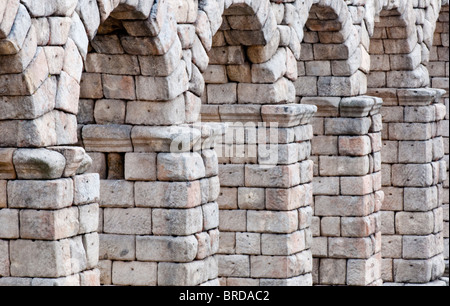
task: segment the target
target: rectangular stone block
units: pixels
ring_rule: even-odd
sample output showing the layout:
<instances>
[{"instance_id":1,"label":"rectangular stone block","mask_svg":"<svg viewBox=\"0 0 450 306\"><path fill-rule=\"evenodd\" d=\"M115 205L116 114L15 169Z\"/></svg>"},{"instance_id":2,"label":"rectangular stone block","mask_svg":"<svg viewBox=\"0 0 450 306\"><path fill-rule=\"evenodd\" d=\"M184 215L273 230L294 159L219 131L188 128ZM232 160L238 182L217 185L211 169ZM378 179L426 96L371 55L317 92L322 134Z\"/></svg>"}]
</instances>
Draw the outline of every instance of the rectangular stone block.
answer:
<instances>
[{"instance_id":1,"label":"rectangular stone block","mask_svg":"<svg viewBox=\"0 0 450 306\"><path fill-rule=\"evenodd\" d=\"M205 169L202 158L199 153L193 152L195 153L159 153L157 157L157 174L158 180L165 181L192 181L201 178L205 177Z\"/></svg>"},{"instance_id":2,"label":"rectangular stone block","mask_svg":"<svg viewBox=\"0 0 450 306\"><path fill-rule=\"evenodd\" d=\"M349 260L347 264L347 284L355 286L366 286L371 284L376 281L381 279L381 253L379 253L366 260Z\"/></svg>"},{"instance_id":3,"label":"rectangular stone block","mask_svg":"<svg viewBox=\"0 0 450 306\"><path fill-rule=\"evenodd\" d=\"M412 212L426 212L432 210L438 206L438 191L437 187L433 186L434 187L422 188L404 188L404 210Z\"/></svg>"},{"instance_id":4,"label":"rectangular stone block","mask_svg":"<svg viewBox=\"0 0 450 306\"><path fill-rule=\"evenodd\" d=\"M351 218L345 217L341 219L341 226L342 228L341 235L345 237L367 237L371 235L376 233L377 229L380 226L377 224L380 220L379 215L372 215L365 217L357 217Z\"/></svg>"},{"instance_id":5,"label":"rectangular stone block","mask_svg":"<svg viewBox=\"0 0 450 306\"><path fill-rule=\"evenodd\" d=\"M321 176L361 176L365 175L369 173L369 160L368 156L356 157L336 156L320 156L319 161L320 163L319 167L319 171Z\"/></svg>"},{"instance_id":6,"label":"rectangular stone block","mask_svg":"<svg viewBox=\"0 0 450 306\"><path fill-rule=\"evenodd\" d=\"M100 195L101 193L100 203L101 207L133 207L135 202L134 197L134 183L129 181L121 180L100 180Z\"/></svg>"},{"instance_id":7,"label":"rectangular stone block","mask_svg":"<svg viewBox=\"0 0 450 306\"><path fill-rule=\"evenodd\" d=\"M11 276L26 277L60 277L72 274L72 270L71 259L72 259L70 241L66 239L58 241L45 241L23 240L10 241L10 243Z\"/></svg>"},{"instance_id":8,"label":"rectangular stone block","mask_svg":"<svg viewBox=\"0 0 450 306\"><path fill-rule=\"evenodd\" d=\"M5 239L18 239L19 237L19 210L13 209L1 209L0 212L0 238Z\"/></svg>"},{"instance_id":9,"label":"rectangular stone block","mask_svg":"<svg viewBox=\"0 0 450 306\"><path fill-rule=\"evenodd\" d=\"M134 261L130 262L124 262L116 261L113 262L112 277L112 282L114 285L133 286L156 286L157 282L157 263L147 262L138 262Z\"/></svg>"},{"instance_id":10,"label":"rectangular stone block","mask_svg":"<svg viewBox=\"0 0 450 306\"><path fill-rule=\"evenodd\" d=\"M293 188L281 189L267 188L265 197L266 199L266 210L272 210L287 211L299 208L307 205L306 198L306 189L302 184Z\"/></svg>"},{"instance_id":11,"label":"rectangular stone block","mask_svg":"<svg viewBox=\"0 0 450 306\"><path fill-rule=\"evenodd\" d=\"M247 211L241 210L221 210L219 214L219 228L221 232L247 232Z\"/></svg>"},{"instance_id":12,"label":"rectangular stone block","mask_svg":"<svg viewBox=\"0 0 450 306\"><path fill-rule=\"evenodd\" d=\"M99 258L103 260L110 260L127 261L134 260L136 255L135 239L135 235L125 235L103 234L99 234L100 245Z\"/></svg>"},{"instance_id":13,"label":"rectangular stone block","mask_svg":"<svg viewBox=\"0 0 450 306\"><path fill-rule=\"evenodd\" d=\"M428 235L434 232L434 217L433 212L429 211L430 212L400 212L396 214L396 233L404 235Z\"/></svg>"},{"instance_id":14,"label":"rectangular stone block","mask_svg":"<svg viewBox=\"0 0 450 306\"><path fill-rule=\"evenodd\" d=\"M201 196L200 183L197 181L193 182L135 182L135 200L136 206L142 207L163 208L190 208L195 207L201 204Z\"/></svg>"},{"instance_id":15,"label":"rectangular stone block","mask_svg":"<svg viewBox=\"0 0 450 306\"><path fill-rule=\"evenodd\" d=\"M321 236L328 237L337 237L341 236L341 218L339 217L324 217L322 218L321 219L320 226Z\"/></svg>"},{"instance_id":16,"label":"rectangular stone block","mask_svg":"<svg viewBox=\"0 0 450 306\"><path fill-rule=\"evenodd\" d=\"M158 285L163 286L176 286L187 285L193 286L198 285L207 281L209 275L208 271L207 260L201 261L195 261L188 263L160 263L158 266Z\"/></svg>"},{"instance_id":17,"label":"rectangular stone block","mask_svg":"<svg viewBox=\"0 0 450 306\"><path fill-rule=\"evenodd\" d=\"M356 137L340 136L339 139L339 151L340 155L351 156L362 156L372 153L372 148L371 141L369 136L362 136Z\"/></svg>"},{"instance_id":18,"label":"rectangular stone block","mask_svg":"<svg viewBox=\"0 0 450 306\"><path fill-rule=\"evenodd\" d=\"M370 214L374 211L374 198L370 195L365 196L340 196L336 197L324 196L315 196L315 216L329 216L358 217L362 217L366 216Z\"/></svg>"},{"instance_id":19,"label":"rectangular stone block","mask_svg":"<svg viewBox=\"0 0 450 306\"><path fill-rule=\"evenodd\" d=\"M373 253L373 243L371 238L329 238L329 253L330 257L337 258L345 258L364 259L368 259Z\"/></svg>"},{"instance_id":20,"label":"rectangular stone block","mask_svg":"<svg viewBox=\"0 0 450 306\"><path fill-rule=\"evenodd\" d=\"M235 187L244 186L245 176L244 172L245 170L244 165L230 165L232 164L225 165L219 164L219 177L221 184L221 186L231 187Z\"/></svg>"},{"instance_id":21,"label":"rectangular stone block","mask_svg":"<svg viewBox=\"0 0 450 306\"><path fill-rule=\"evenodd\" d=\"M341 177L340 179L341 191L342 195L365 195L369 194L373 192L373 178L370 174L365 176L355 177Z\"/></svg>"},{"instance_id":22,"label":"rectangular stone block","mask_svg":"<svg viewBox=\"0 0 450 306\"><path fill-rule=\"evenodd\" d=\"M238 191L238 205L240 209L242 209L261 210L265 208L265 189L263 188L239 188Z\"/></svg>"},{"instance_id":23,"label":"rectangular stone block","mask_svg":"<svg viewBox=\"0 0 450 306\"><path fill-rule=\"evenodd\" d=\"M400 187L427 187L433 185L433 169L431 164L396 164L392 166L392 185Z\"/></svg>"},{"instance_id":24,"label":"rectangular stone block","mask_svg":"<svg viewBox=\"0 0 450 306\"><path fill-rule=\"evenodd\" d=\"M261 236L260 234L252 233L236 233L236 251L238 254L253 255L257 255L261 253Z\"/></svg>"},{"instance_id":25,"label":"rectangular stone block","mask_svg":"<svg viewBox=\"0 0 450 306\"><path fill-rule=\"evenodd\" d=\"M99 213L100 209L98 204L88 204L90 205L86 205L78 206L79 214L79 234L84 234L88 233L97 232L97 231L99 227Z\"/></svg>"},{"instance_id":26,"label":"rectangular stone block","mask_svg":"<svg viewBox=\"0 0 450 306\"><path fill-rule=\"evenodd\" d=\"M314 194L317 195L339 195L340 193L340 178L338 177L322 177L316 176L313 181L313 186Z\"/></svg>"},{"instance_id":27,"label":"rectangular stone block","mask_svg":"<svg viewBox=\"0 0 450 306\"><path fill-rule=\"evenodd\" d=\"M422 140L429 140L432 136L432 124L414 123L390 123L389 126L389 140L403 140L407 141Z\"/></svg>"},{"instance_id":28,"label":"rectangular stone block","mask_svg":"<svg viewBox=\"0 0 450 306\"><path fill-rule=\"evenodd\" d=\"M198 248L198 244L197 240L194 236L180 237L156 236L138 236L136 239L136 256L139 261L169 262L190 262L194 260L197 254Z\"/></svg>"},{"instance_id":29,"label":"rectangular stone block","mask_svg":"<svg viewBox=\"0 0 450 306\"><path fill-rule=\"evenodd\" d=\"M428 259L436 255L438 250L436 243L439 241L435 235L429 235L425 236L403 236L403 259Z\"/></svg>"},{"instance_id":30,"label":"rectangular stone block","mask_svg":"<svg viewBox=\"0 0 450 306\"><path fill-rule=\"evenodd\" d=\"M288 255L292 255L305 250L306 248L306 242L305 231L297 231L290 234L285 235L273 234L262 234L261 241L261 253L264 255L277 256Z\"/></svg>"},{"instance_id":31,"label":"rectangular stone block","mask_svg":"<svg viewBox=\"0 0 450 306\"><path fill-rule=\"evenodd\" d=\"M8 182L7 190L8 194L8 206L12 208L50 209L58 209L70 206L72 205L74 199L73 192L73 183L72 179L58 179L60 180L43 181L35 180L37 181L17 180Z\"/></svg>"},{"instance_id":32,"label":"rectangular stone block","mask_svg":"<svg viewBox=\"0 0 450 306\"><path fill-rule=\"evenodd\" d=\"M109 125L105 126L99 125L85 125L82 130L82 135L84 146L87 151L96 152L129 152L133 151L133 146L131 140L131 126L123 125Z\"/></svg>"},{"instance_id":33,"label":"rectangular stone block","mask_svg":"<svg viewBox=\"0 0 450 306\"><path fill-rule=\"evenodd\" d=\"M250 277L250 257L247 255L218 255L219 273L221 276L228 277Z\"/></svg>"},{"instance_id":34,"label":"rectangular stone block","mask_svg":"<svg viewBox=\"0 0 450 306\"><path fill-rule=\"evenodd\" d=\"M432 139L427 141L398 141L399 146L398 153L399 159L399 163L429 163L433 161L433 143Z\"/></svg>"},{"instance_id":35,"label":"rectangular stone block","mask_svg":"<svg viewBox=\"0 0 450 306\"><path fill-rule=\"evenodd\" d=\"M74 186L74 204L77 205L93 203L100 201L100 182L99 175L95 173L90 174L78 175L73 178Z\"/></svg>"},{"instance_id":36,"label":"rectangular stone block","mask_svg":"<svg viewBox=\"0 0 450 306\"><path fill-rule=\"evenodd\" d=\"M430 281L432 276L432 271L433 267L432 260L414 260L394 259L394 278L395 282L404 283L426 283ZM420 273L417 272L420 271Z\"/></svg>"},{"instance_id":37,"label":"rectangular stone block","mask_svg":"<svg viewBox=\"0 0 450 306\"><path fill-rule=\"evenodd\" d=\"M245 186L250 187L263 187L288 188L300 184L300 171L299 164L294 164L287 166L272 166L250 165L245 165Z\"/></svg>"},{"instance_id":38,"label":"rectangular stone block","mask_svg":"<svg viewBox=\"0 0 450 306\"><path fill-rule=\"evenodd\" d=\"M325 135L367 135L371 126L371 122L370 118L325 118Z\"/></svg>"},{"instance_id":39,"label":"rectangular stone block","mask_svg":"<svg viewBox=\"0 0 450 306\"><path fill-rule=\"evenodd\" d=\"M77 207L71 207L58 210L22 210L20 214L20 226L21 238L28 239L51 240L57 240L70 237L79 233L79 213Z\"/></svg>"},{"instance_id":40,"label":"rectangular stone block","mask_svg":"<svg viewBox=\"0 0 450 306\"><path fill-rule=\"evenodd\" d=\"M325 285L341 285L346 284L347 264L347 260L343 259L320 259L320 265L319 276L320 284Z\"/></svg>"},{"instance_id":41,"label":"rectangular stone block","mask_svg":"<svg viewBox=\"0 0 450 306\"><path fill-rule=\"evenodd\" d=\"M156 153L126 153L125 156L125 179L133 181L137 180L142 181L156 181Z\"/></svg>"}]
</instances>

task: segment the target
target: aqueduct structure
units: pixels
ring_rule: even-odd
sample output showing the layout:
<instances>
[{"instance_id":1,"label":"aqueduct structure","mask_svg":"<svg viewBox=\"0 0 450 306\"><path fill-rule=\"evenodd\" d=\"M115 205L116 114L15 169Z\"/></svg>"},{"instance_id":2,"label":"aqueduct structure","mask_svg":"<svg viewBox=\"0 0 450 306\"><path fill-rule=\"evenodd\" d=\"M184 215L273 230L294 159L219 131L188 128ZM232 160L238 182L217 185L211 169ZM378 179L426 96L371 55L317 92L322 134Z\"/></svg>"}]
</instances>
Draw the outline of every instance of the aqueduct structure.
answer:
<instances>
[{"instance_id":1,"label":"aqueduct structure","mask_svg":"<svg viewBox=\"0 0 450 306\"><path fill-rule=\"evenodd\" d=\"M204 285L246 286L377 285L444 285L449 253L449 154L449 0L1 0L0 5L0 285L120 285L151 286Z\"/></svg>"}]
</instances>

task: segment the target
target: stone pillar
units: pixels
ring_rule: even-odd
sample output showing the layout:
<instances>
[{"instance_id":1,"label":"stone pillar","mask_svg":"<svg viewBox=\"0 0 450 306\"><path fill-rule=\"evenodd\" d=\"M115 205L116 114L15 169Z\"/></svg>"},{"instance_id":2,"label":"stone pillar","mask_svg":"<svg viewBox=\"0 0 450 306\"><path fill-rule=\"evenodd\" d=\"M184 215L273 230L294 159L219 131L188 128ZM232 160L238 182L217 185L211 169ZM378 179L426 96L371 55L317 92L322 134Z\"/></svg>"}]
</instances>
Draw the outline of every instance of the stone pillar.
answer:
<instances>
[{"instance_id":1,"label":"stone pillar","mask_svg":"<svg viewBox=\"0 0 450 306\"><path fill-rule=\"evenodd\" d=\"M0 285L50 286L57 285L99 285L99 271L96 267L98 262L98 236L97 232L98 223L99 179L97 174L80 174L89 166L90 159L80 147L51 147L47 149L0 148L0 271Z\"/></svg>"},{"instance_id":2,"label":"stone pillar","mask_svg":"<svg viewBox=\"0 0 450 306\"><path fill-rule=\"evenodd\" d=\"M291 285L312 286L312 266L310 225L312 214L312 186L313 164L309 159L312 134L312 126L308 123L315 110L313 105L291 105L265 105L261 107L260 115L262 119L260 123L235 124L229 128L220 150L219 169L221 188L219 199L220 215L220 229L219 268L222 284L230 286L237 285ZM244 110L244 106L234 108ZM232 120L231 112L228 120ZM239 114L233 119L238 120Z\"/></svg>"},{"instance_id":3,"label":"stone pillar","mask_svg":"<svg viewBox=\"0 0 450 306\"><path fill-rule=\"evenodd\" d=\"M379 112L382 103L381 99L363 96L348 98L304 98L301 102L317 104L319 109L315 124L315 136L312 143L313 159L315 163L313 188L314 192L314 215L312 224L314 265L315 284L324 285L346 285L361 286L381 284L381 252L380 211L384 195L381 189L381 116Z\"/></svg>"},{"instance_id":4,"label":"stone pillar","mask_svg":"<svg viewBox=\"0 0 450 306\"><path fill-rule=\"evenodd\" d=\"M441 277L444 272L443 209L443 183L446 178L447 171L444 159L443 122L446 112L445 106L440 102L439 96L443 93L441 90L425 89L384 90L380 89L378 93L384 92L386 105L383 110L384 118L383 143L383 189L385 193L385 201L382 212L383 254L383 277L386 282L405 283L426 283L434 281ZM391 98L386 95L389 91Z\"/></svg>"},{"instance_id":5,"label":"stone pillar","mask_svg":"<svg viewBox=\"0 0 450 306\"><path fill-rule=\"evenodd\" d=\"M134 9L132 5L122 5L105 20L96 37L92 40L81 82L80 111L78 115L80 143L92 156L94 162L91 172L101 175L100 226L100 257L101 283L105 285L158 286L217 284L218 270L215 256L219 242L217 197L220 189L217 160L214 148L214 138L221 133L221 126L209 126L197 125L200 109L203 80L193 58L197 60L197 65L208 60L196 35L194 23L198 12L195 6L173 8L171 1L154 2L152 9L140 1ZM142 18L140 9L148 15Z\"/></svg>"},{"instance_id":6,"label":"stone pillar","mask_svg":"<svg viewBox=\"0 0 450 306\"><path fill-rule=\"evenodd\" d=\"M0 4L0 103L0 285L99 285L99 272L96 268L98 260L98 236L96 232L98 224L99 175L83 174L90 165L91 159L82 148L64 146L76 144L77 134L76 114L78 109L79 82L81 75L82 59L76 45L69 34L76 3L57 3L44 12L40 1L24 4L20 0L4 1ZM33 16L47 16L38 21Z\"/></svg>"}]
</instances>

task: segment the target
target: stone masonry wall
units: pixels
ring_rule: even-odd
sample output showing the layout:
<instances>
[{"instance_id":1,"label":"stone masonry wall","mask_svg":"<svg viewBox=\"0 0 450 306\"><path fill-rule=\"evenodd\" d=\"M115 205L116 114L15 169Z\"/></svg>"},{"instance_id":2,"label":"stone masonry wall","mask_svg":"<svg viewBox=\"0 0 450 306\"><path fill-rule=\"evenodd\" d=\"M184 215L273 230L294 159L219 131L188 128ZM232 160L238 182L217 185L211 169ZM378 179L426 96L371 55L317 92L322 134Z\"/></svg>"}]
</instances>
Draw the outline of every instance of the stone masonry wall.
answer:
<instances>
[{"instance_id":1,"label":"stone masonry wall","mask_svg":"<svg viewBox=\"0 0 450 306\"><path fill-rule=\"evenodd\" d=\"M219 273L222 285L312 285L312 265L310 224L312 213L312 163L309 159L312 133L309 120L315 112L315 107L295 105L295 90L292 81L297 78L296 59L300 54L300 46L295 29L290 23L295 12L292 4L273 1L247 1L247 3L225 4L223 22L218 32L214 35L209 53L209 65L203 74L207 88L203 94L202 121L222 122L228 124L228 129L216 149L218 155L221 189L218 201L220 210L220 243L218 255Z\"/></svg>"}]
</instances>

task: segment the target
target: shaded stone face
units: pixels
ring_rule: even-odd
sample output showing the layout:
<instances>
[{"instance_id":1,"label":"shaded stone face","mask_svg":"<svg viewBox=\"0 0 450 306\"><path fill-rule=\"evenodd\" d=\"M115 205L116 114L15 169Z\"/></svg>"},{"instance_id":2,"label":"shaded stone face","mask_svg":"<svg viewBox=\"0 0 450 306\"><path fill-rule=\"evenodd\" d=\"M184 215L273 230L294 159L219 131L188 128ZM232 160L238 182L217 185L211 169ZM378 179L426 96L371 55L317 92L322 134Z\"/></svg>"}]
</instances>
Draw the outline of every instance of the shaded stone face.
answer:
<instances>
[{"instance_id":1,"label":"shaded stone face","mask_svg":"<svg viewBox=\"0 0 450 306\"><path fill-rule=\"evenodd\" d=\"M448 255L448 93L438 88L448 90L448 0L352 3L348 1L202 0L169 1L137 0L4 0L0 5L0 285L220 285L380 285L384 282L427 283L441 278Z\"/></svg>"}]
</instances>

